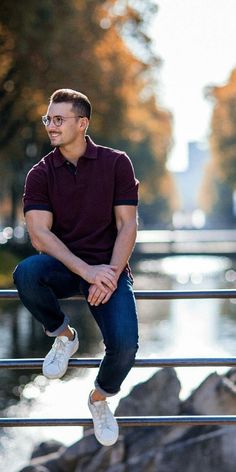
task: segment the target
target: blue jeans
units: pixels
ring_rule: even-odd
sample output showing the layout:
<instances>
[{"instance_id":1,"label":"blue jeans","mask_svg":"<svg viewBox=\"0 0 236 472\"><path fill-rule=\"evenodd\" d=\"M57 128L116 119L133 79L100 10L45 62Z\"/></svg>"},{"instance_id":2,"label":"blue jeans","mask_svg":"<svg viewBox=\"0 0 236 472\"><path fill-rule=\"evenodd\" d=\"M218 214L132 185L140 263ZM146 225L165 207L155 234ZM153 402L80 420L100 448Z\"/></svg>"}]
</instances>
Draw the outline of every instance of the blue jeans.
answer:
<instances>
[{"instance_id":1,"label":"blue jeans","mask_svg":"<svg viewBox=\"0 0 236 472\"><path fill-rule=\"evenodd\" d=\"M106 396L111 396L117 393L120 389L121 384L134 364L135 357L138 346L137 314L131 279L126 273L122 273L119 279L117 289L106 304L97 306L88 305L91 312L101 331L105 346L105 355L101 363L95 385L98 391ZM50 256L41 254L29 257L21 262L16 268L13 275L14 282L18 290L20 298L23 304L42 325L49 336L57 336L69 325L69 319L62 311L58 300L80 294L84 295L87 300L89 283L69 270L60 261Z\"/></svg>"}]
</instances>

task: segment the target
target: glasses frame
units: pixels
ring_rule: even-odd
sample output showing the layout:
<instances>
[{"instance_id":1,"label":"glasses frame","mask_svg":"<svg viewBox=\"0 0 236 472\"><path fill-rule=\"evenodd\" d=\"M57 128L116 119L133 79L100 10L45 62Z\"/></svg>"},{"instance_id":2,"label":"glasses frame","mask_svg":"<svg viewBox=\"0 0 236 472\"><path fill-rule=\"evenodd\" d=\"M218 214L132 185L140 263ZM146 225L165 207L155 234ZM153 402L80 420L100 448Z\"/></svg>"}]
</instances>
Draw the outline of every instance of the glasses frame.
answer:
<instances>
[{"instance_id":1,"label":"glasses frame","mask_svg":"<svg viewBox=\"0 0 236 472\"><path fill-rule=\"evenodd\" d=\"M84 116L79 115L68 117L63 116L59 115L56 115L51 118L51 117L47 115L43 115L41 118L44 126L47 127L51 124L51 120L55 126L58 127L62 126L63 122L70 118L75 118L79 117L80 118L84 118ZM59 123L55 121L58 120L59 120Z\"/></svg>"}]
</instances>

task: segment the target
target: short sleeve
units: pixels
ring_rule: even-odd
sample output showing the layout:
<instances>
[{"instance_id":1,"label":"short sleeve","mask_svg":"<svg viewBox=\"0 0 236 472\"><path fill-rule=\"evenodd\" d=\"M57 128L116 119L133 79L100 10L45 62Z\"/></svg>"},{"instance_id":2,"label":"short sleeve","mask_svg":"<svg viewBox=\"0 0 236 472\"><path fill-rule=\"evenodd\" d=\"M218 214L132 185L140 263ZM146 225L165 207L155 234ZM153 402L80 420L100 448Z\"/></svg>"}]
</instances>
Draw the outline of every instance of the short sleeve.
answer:
<instances>
[{"instance_id":1,"label":"short sleeve","mask_svg":"<svg viewBox=\"0 0 236 472\"><path fill-rule=\"evenodd\" d=\"M31 169L27 175L25 182L23 198L23 209L24 213L30 210L41 210L52 211L52 210L48 194L48 186L47 182L46 173L42 171L39 166L36 165Z\"/></svg>"},{"instance_id":2,"label":"short sleeve","mask_svg":"<svg viewBox=\"0 0 236 472\"><path fill-rule=\"evenodd\" d=\"M138 206L138 193L139 181L135 177L134 173L134 169L131 161L126 154L121 154L117 160L116 164L115 185L114 206L121 205L131 205Z\"/></svg>"}]
</instances>

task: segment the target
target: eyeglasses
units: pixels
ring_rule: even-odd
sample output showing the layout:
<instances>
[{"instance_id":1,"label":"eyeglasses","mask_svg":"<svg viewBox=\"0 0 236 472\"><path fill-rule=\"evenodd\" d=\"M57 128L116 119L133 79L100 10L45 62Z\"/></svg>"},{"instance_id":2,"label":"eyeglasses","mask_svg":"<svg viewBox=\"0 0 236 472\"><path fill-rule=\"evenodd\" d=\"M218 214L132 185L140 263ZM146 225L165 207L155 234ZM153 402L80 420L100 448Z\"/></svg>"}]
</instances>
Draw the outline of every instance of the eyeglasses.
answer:
<instances>
[{"instance_id":1,"label":"eyeglasses","mask_svg":"<svg viewBox=\"0 0 236 472\"><path fill-rule=\"evenodd\" d=\"M71 117L55 116L53 118L49 117L51 116L45 115L41 117L42 119L42 121L45 126L49 126L51 122L52 121L55 126L60 127L63 123L65 121L70 118L75 118L77 117L84 118L84 116L78 115Z\"/></svg>"}]
</instances>

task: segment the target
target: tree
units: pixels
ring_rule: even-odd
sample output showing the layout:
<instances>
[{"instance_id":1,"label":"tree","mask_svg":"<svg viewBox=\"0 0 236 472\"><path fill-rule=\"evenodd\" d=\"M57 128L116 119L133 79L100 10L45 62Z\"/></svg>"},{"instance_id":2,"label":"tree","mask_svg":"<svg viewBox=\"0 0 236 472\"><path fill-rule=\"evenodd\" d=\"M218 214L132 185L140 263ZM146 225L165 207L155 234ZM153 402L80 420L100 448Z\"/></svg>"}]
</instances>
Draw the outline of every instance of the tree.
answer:
<instances>
[{"instance_id":1,"label":"tree","mask_svg":"<svg viewBox=\"0 0 236 472\"><path fill-rule=\"evenodd\" d=\"M219 177L226 181L232 188L235 188L236 182L236 100L236 68L232 72L228 82L223 86L216 86L211 88L208 95L212 98L214 105L211 126L211 142L212 156L216 165L216 171Z\"/></svg>"},{"instance_id":2,"label":"tree","mask_svg":"<svg viewBox=\"0 0 236 472\"><path fill-rule=\"evenodd\" d=\"M208 99L212 100L213 106L213 110L211 122L210 147L211 151L211 160L208 167L201 199L203 207L216 216L218 211L218 217L224 218L229 224L233 224L232 203L232 193L236 187L236 68L232 72L228 81L224 86L211 86L206 89L206 95ZM206 196L208 189L208 198Z\"/></svg>"},{"instance_id":3,"label":"tree","mask_svg":"<svg viewBox=\"0 0 236 472\"><path fill-rule=\"evenodd\" d=\"M168 176L165 166L166 156L171 143L171 116L159 108L154 97L153 87L158 59L152 50L150 37L147 33L147 22L156 9L155 1L142 2L106 0L59 0L23 0L19 2L12 0L2 0L0 8L0 110L2 134L0 139L1 149L1 170L8 181L14 203L19 200L25 175L28 169L45 152L49 149L45 139L45 134L40 122L40 116L45 113L50 94L56 89L65 86L81 90L89 96L94 106L93 118L91 124L91 133L98 142L119 146L123 142L134 160L143 183L141 195L143 202L157 199L165 186L161 184L162 180L167 182ZM13 204L12 221L16 220L16 204ZM169 202L168 191L159 198ZM146 166L142 165L144 153Z\"/></svg>"}]
</instances>

